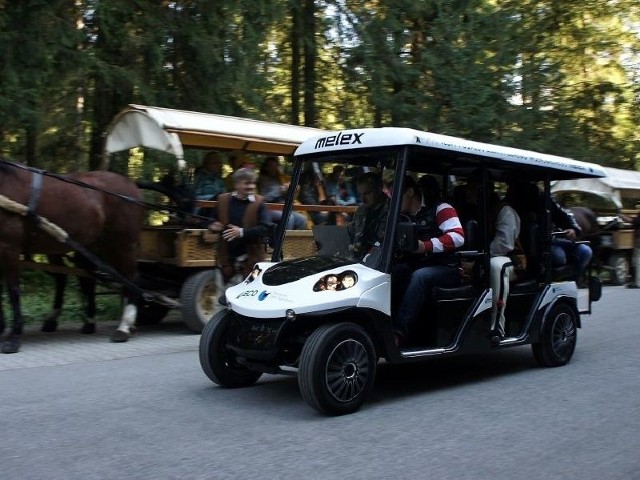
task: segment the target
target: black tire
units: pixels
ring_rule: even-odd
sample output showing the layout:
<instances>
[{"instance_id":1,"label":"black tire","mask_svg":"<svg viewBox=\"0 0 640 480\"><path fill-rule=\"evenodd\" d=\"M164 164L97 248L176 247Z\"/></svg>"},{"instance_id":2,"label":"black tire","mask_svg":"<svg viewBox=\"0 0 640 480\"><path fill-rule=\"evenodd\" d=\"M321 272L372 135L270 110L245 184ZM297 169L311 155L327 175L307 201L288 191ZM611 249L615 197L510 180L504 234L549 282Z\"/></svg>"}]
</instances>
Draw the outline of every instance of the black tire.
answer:
<instances>
[{"instance_id":1,"label":"black tire","mask_svg":"<svg viewBox=\"0 0 640 480\"><path fill-rule=\"evenodd\" d=\"M611 273L610 277L612 285L622 285L626 284L629 276L630 268L630 263L628 255L624 253L612 253L608 260L608 266L610 267Z\"/></svg>"},{"instance_id":2,"label":"black tire","mask_svg":"<svg viewBox=\"0 0 640 480\"><path fill-rule=\"evenodd\" d=\"M170 310L170 307L153 302L139 301L137 305L136 323L140 325L154 325L160 323L166 316Z\"/></svg>"},{"instance_id":3,"label":"black tire","mask_svg":"<svg viewBox=\"0 0 640 480\"><path fill-rule=\"evenodd\" d=\"M577 340L577 336L578 314L575 309L565 304L559 304L552 307L545 319L540 335L540 340L536 343L532 344L532 349L535 359L541 366L548 367L556 367L565 365L569 362L574 352Z\"/></svg>"},{"instance_id":4,"label":"black tire","mask_svg":"<svg viewBox=\"0 0 640 480\"><path fill-rule=\"evenodd\" d=\"M374 346L367 332L361 327L353 323L322 325L312 333L304 344L300 358L298 377L299 388L302 396L313 408L327 415L341 415L356 411L366 399L374 384L377 365L377 358Z\"/></svg>"},{"instance_id":5,"label":"black tire","mask_svg":"<svg viewBox=\"0 0 640 480\"><path fill-rule=\"evenodd\" d=\"M234 355L226 346L227 332L233 313L226 310L215 315L205 326L202 332L199 345L199 361L204 372L215 384L228 388L246 387L254 384L261 377L262 373L249 370L235 361Z\"/></svg>"},{"instance_id":6,"label":"black tire","mask_svg":"<svg viewBox=\"0 0 640 480\"><path fill-rule=\"evenodd\" d=\"M220 273L215 269L201 271L187 278L181 289L180 296L180 300L182 307L182 317L187 327L197 333L202 332L204 327L210 319L224 307L219 304L218 299L220 293L216 283L216 276Z\"/></svg>"}]
</instances>

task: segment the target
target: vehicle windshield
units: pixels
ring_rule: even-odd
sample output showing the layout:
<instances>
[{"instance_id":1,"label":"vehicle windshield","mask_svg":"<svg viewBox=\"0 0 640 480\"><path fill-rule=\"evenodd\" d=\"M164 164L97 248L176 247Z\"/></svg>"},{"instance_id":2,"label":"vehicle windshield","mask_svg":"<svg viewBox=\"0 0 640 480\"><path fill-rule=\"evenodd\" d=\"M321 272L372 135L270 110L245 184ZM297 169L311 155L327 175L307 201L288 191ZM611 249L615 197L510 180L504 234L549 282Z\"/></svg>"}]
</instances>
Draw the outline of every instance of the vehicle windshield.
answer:
<instances>
[{"instance_id":1,"label":"vehicle windshield","mask_svg":"<svg viewBox=\"0 0 640 480\"><path fill-rule=\"evenodd\" d=\"M288 230L284 233L283 252L282 258L289 259L312 255L319 255L346 258L378 269L379 250L383 242L387 226L392 196L393 184L398 161L398 152L376 152L375 154L335 155L297 160L292 178L295 184L290 194L293 198L293 212L307 216L308 230Z\"/></svg>"}]
</instances>

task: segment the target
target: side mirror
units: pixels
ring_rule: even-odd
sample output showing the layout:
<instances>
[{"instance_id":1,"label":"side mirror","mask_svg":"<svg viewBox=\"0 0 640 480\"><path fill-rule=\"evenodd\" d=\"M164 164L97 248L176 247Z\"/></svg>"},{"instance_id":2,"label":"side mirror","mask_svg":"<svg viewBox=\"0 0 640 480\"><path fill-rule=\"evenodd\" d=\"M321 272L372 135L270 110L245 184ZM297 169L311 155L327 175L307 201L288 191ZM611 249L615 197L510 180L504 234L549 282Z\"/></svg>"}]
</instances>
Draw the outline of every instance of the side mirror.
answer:
<instances>
[{"instance_id":1,"label":"side mirror","mask_svg":"<svg viewBox=\"0 0 640 480\"><path fill-rule=\"evenodd\" d=\"M412 222L399 222L396 229L395 246L394 244L395 249L404 252L413 252L417 250L418 246L418 242L417 225Z\"/></svg>"}]
</instances>

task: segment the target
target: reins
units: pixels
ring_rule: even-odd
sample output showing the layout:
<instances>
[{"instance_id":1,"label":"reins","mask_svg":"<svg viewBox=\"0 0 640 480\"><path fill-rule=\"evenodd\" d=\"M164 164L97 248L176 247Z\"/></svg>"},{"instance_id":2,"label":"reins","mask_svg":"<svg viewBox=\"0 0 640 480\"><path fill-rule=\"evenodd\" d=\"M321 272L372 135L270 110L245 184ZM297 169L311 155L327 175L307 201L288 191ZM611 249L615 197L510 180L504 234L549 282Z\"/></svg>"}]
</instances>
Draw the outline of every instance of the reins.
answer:
<instances>
[{"instance_id":1,"label":"reins","mask_svg":"<svg viewBox=\"0 0 640 480\"><path fill-rule=\"evenodd\" d=\"M182 210L180 208L148 202L125 195L102 189L82 181L70 178L63 175L54 173L5 160L0 158L0 163L27 171L31 172L36 177L46 176L64 182L92 190L121 199L126 202L138 205L150 210L161 211L165 210L170 212L184 215L203 220L210 220L209 217L204 216Z\"/></svg>"},{"instance_id":2,"label":"reins","mask_svg":"<svg viewBox=\"0 0 640 480\"><path fill-rule=\"evenodd\" d=\"M179 306L179 303L159 293L146 291L122 275L116 270L108 264L104 262L79 243L72 239L66 231L46 218L38 215L29 210L29 207L14 201L0 194L0 208L19 215L33 218L37 226L59 242L69 245L73 250L79 253L92 263L95 267L132 291L142 296L145 300L160 303L167 306L174 307Z\"/></svg>"}]
</instances>

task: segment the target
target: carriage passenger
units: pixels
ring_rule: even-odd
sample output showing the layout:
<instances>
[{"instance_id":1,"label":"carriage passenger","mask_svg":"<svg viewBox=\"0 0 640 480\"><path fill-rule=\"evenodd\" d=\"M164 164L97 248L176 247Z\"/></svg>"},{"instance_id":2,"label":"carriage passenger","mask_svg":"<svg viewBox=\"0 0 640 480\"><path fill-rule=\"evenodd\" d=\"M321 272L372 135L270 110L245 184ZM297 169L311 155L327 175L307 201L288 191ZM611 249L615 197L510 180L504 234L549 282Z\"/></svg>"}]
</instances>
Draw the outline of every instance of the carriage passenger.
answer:
<instances>
[{"instance_id":1,"label":"carriage passenger","mask_svg":"<svg viewBox=\"0 0 640 480\"><path fill-rule=\"evenodd\" d=\"M406 175L404 185L401 211L409 216L418 227L418 250L406 257L403 262L396 265L393 272L394 282L394 301L400 297L398 290L402 288L404 293L397 307L397 313L394 317L394 328L397 344L404 344L408 335L414 327L421 312L434 287L455 287L460 285L462 276L453 252L464 244L464 232L456 211L454 207L440 199L440 188L435 178L431 176L421 177L421 189L413 178Z\"/></svg>"},{"instance_id":2,"label":"carriage passenger","mask_svg":"<svg viewBox=\"0 0 640 480\"><path fill-rule=\"evenodd\" d=\"M222 155L218 152L212 151L207 153L203 159L202 164L195 176L194 185L196 199L201 200L216 200L219 194L223 193L227 190L222 175L223 162Z\"/></svg>"},{"instance_id":3,"label":"carriage passenger","mask_svg":"<svg viewBox=\"0 0 640 480\"><path fill-rule=\"evenodd\" d=\"M575 242L583 232L572 213L562 208L555 200L551 199L551 214L552 230L561 233L552 237L551 250L552 263L554 267L562 266L572 262L576 264L576 274L572 278L578 285L582 286L586 270L592 258L592 249L588 244ZM543 195L536 183L526 182L515 182L509 186L507 197L522 217L533 223L542 224L542 218L544 214L543 206L545 205Z\"/></svg>"},{"instance_id":4,"label":"carriage passenger","mask_svg":"<svg viewBox=\"0 0 640 480\"><path fill-rule=\"evenodd\" d=\"M241 168L232 174L234 185L234 191L230 193L224 193L218 196L217 220L209 225L210 230L221 233L218 248L217 264L221 267L225 281L228 282L234 274L234 266L237 260L247 255L242 274L246 277L251 271L255 263L264 260L264 239L268 233L269 216L262 197L255 194L257 175L253 169Z\"/></svg>"},{"instance_id":5,"label":"carriage passenger","mask_svg":"<svg viewBox=\"0 0 640 480\"><path fill-rule=\"evenodd\" d=\"M258 189L260 194L264 197L264 201L270 203L284 203L290 184L283 179L281 169L276 156L270 156L265 159L260 171L258 179ZM299 212L291 211L287 225L287 230L299 230L306 229L307 223L307 217ZM282 215L282 210L270 210L272 222L276 223L280 222Z\"/></svg>"},{"instance_id":6,"label":"carriage passenger","mask_svg":"<svg viewBox=\"0 0 640 480\"><path fill-rule=\"evenodd\" d=\"M227 191L225 183L222 177L223 165L223 159L221 154L215 151L211 151L206 154L202 161L202 165L196 170L194 181L194 193L197 200L213 201L217 199L218 195ZM213 215L214 209L206 207L195 208L195 214L205 217L209 217Z\"/></svg>"},{"instance_id":7,"label":"carriage passenger","mask_svg":"<svg viewBox=\"0 0 640 480\"><path fill-rule=\"evenodd\" d=\"M231 174L227 175L224 179L226 191L233 191L235 187L235 183L233 179L233 173L242 168L256 171L255 161L242 150L235 150L229 153L229 164L232 170Z\"/></svg>"}]
</instances>

